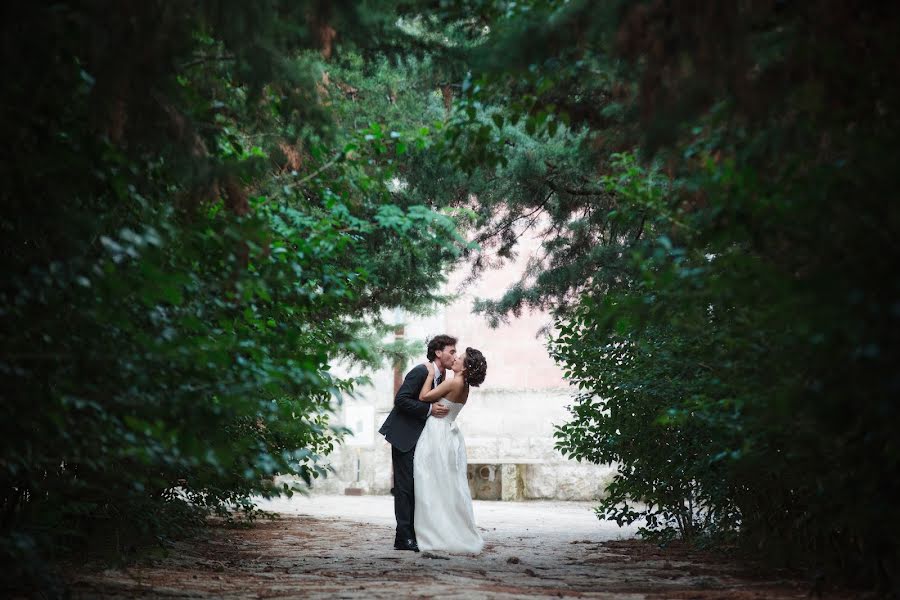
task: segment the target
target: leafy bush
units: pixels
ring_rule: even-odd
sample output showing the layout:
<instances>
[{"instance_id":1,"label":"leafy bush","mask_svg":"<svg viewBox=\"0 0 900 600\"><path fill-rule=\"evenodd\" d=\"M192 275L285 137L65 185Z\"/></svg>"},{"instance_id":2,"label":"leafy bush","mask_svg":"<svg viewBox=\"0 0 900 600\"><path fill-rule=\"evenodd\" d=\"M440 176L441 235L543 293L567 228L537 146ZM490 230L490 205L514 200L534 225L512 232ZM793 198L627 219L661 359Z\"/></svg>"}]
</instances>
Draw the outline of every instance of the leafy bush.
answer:
<instances>
[{"instance_id":1,"label":"leafy bush","mask_svg":"<svg viewBox=\"0 0 900 600\"><path fill-rule=\"evenodd\" d=\"M464 245L451 218L395 196L389 189L400 145L424 144L420 135L390 132L376 122L361 128L336 129L322 92L322 58L330 53L333 27L341 27L345 43L370 42L379 25L362 22L353 6L329 7L315 3L202 2L161 8L100 2L26 6L17 19L5 19L3 58L14 70L2 96L4 133L9 153L1 168L4 283L0 288L2 402L0 413L0 559L18 568L3 574L13 580L52 583L53 561L78 548L111 545L117 555L138 542L161 540L202 522L207 514L254 513L252 496L292 492L270 485L275 473L298 473L306 482L325 473L317 459L334 448L342 433L328 422L333 400L351 391L356 381L332 376L329 365L338 357L373 363L381 359L365 341L379 327L381 310L398 306L418 311L435 300L430 266L454 258Z\"/></svg>"},{"instance_id":2,"label":"leafy bush","mask_svg":"<svg viewBox=\"0 0 900 600\"><path fill-rule=\"evenodd\" d=\"M533 226L544 239L543 248L521 280L499 297L477 305L494 322L533 307L554 311L558 334L550 349L581 392L573 407L573 420L559 429L559 448L574 458L618 464L620 470L599 512L624 520L647 517L646 534L735 541L782 564L803 564L818 572L898 592L900 513L897 509L897 377L897 252L896 151L900 89L895 74L899 40L897 7L825 0L803 3L598 3L587 2L463 3L489 26L470 57L475 67L463 86L445 142L448 156L457 158L475 184L481 239L501 256L512 256L523 229ZM627 498L648 503L636 512L625 503Z\"/></svg>"}]
</instances>

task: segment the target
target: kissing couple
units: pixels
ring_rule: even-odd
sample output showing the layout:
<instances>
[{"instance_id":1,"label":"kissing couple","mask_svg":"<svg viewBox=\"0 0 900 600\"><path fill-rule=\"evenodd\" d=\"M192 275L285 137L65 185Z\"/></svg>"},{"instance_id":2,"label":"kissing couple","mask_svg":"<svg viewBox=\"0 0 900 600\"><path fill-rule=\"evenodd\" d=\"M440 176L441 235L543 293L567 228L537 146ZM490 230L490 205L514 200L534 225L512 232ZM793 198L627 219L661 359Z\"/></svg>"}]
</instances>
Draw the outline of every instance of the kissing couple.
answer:
<instances>
[{"instance_id":1,"label":"kissing couple","mask_svg":"<svg viewBox=\"0 0 900 600\"><path fill-rule=\"evenodd\" d=\"M391 445L394 480L393 493L396 522L395 549L415 551L439 551L478 554L483 546L483 541L476 528L467 477L467 462L465 442L455 420L468 399L470 387L477 387L484 381L486 374L486 360L480 351L468 347L462 355L456 352L457 339L448 335L437 335L427 342L427 363L418 365L408 372L394 399L394 407L379 431Z\"/></svg>"}]
</instances>

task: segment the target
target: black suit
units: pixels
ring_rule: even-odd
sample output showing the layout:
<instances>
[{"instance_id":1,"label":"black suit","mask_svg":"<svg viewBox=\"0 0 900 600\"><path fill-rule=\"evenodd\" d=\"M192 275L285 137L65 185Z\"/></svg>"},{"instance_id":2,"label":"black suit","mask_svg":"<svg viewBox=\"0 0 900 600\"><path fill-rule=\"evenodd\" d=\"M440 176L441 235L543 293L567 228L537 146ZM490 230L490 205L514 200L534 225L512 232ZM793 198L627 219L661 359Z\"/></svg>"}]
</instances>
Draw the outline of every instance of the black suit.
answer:
<instances>
[{"instance_id":1,"label":"black suit","mask_svg":"<svg viewBox=\"0 0 900 600\"><path fill-rule=\"evenodd\" d=\"M392 491L394 496L395 514L397 523L396 536L397 540L414 539L414 494L413 465L415 446L429 416L430 405L417 399L428 374L426 365L418 365L407 374L394 399L394 407L381 427L379 431L392 446L392 459L394 475L394 487Z\"/></svg>"}]
</instances>

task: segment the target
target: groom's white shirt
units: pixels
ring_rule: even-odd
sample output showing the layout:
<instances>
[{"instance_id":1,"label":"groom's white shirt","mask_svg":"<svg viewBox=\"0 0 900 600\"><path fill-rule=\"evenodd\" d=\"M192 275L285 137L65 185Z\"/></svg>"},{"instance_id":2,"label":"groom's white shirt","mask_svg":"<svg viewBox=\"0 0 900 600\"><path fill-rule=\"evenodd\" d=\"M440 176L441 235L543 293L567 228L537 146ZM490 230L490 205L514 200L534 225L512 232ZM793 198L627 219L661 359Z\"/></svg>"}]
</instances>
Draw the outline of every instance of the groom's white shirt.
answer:
<instances>
[{"instance_id":1,"label":"groom's white shirt","mask_svg":"<svg viewBox=\"0 0 900 600\"><path fill-rule=\"evenodd\" d=\"M433 362L435 369L434 383L434 387L437 387L439 385L441 377L441 371L439 370L437 362ZM429 404L428 415L426 416L431 416L432 409L433 403Z\"/></svg>"}]
</instances>

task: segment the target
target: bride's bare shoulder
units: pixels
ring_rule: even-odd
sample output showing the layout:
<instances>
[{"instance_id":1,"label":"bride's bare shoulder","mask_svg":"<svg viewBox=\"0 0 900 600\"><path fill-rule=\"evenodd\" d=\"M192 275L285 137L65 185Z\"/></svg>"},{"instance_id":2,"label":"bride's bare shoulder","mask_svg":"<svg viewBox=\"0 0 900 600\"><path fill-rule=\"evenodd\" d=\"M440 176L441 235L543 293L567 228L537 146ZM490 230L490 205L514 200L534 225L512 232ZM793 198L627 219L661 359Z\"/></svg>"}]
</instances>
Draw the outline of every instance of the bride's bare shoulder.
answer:
<instances>
[{"instance_id":1,"label":"bride's bare shoulder","mask_svg":"<svg viewBox=\"0 0 900 600\"><path fill-rule=\"evenodd\" d=\"M456 401L460 401L464 402L468 395L469 387L466 383L463 377L459 376L453 380L453 386L451 391L454 393Z\"/></svg>"},{"instance_id":2,"label":"bride's bare shoulder","mask_svg":"<svg viewBox=\"0 0 900 600\"><path fill-rule=\"evenodd\" d=\"M462 376L457 376L450 380L451 388L455 391L462 390L465 386L464 380Z\"/></svg>"}]
</instances>

